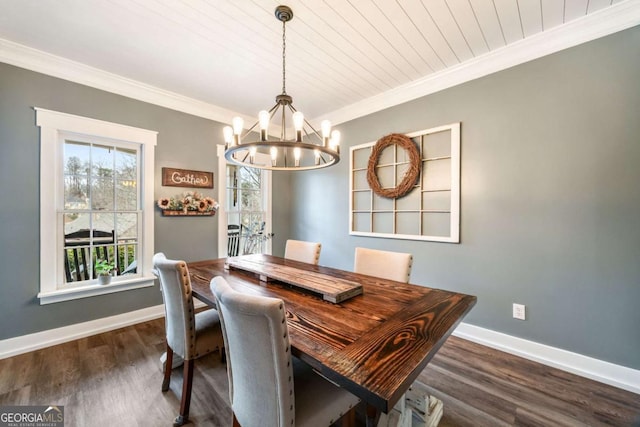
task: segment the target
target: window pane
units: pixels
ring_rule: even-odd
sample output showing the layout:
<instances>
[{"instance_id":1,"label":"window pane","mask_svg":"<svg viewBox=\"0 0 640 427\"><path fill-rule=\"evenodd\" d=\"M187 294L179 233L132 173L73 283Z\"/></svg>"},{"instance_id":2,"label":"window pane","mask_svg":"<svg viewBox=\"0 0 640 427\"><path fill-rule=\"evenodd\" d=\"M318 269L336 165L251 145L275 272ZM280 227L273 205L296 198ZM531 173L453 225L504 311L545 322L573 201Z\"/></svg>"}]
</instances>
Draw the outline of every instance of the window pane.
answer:
<instances>
[{"instance_id":1,"label":"window pane","mask_svg":"<svg viewBox=\"0 0 640 427\"><path fill-rule=\"evenodd\" d=\"M433 134L425 135L424 138L423 158L434 158L451 156L451 130L439 132Z\"/></svg>"},{"instance_id":2,"label":"window pane","mask_svg":"<svg viewBox=\"0 0 640 427\"><path fill-rule=\"evenodd\" d=\"M120 244L117 246L118 254L117 264L118 268L118 275L122 275L137 274L137 244Z\"/></svg>"},{"instance_id":3,"label":"window pane","mask_svg":"<svg viewBox=\"0 0 640 427\"><path fill-rule=\"evenodd\" d=\"M137 166L137 152L134 150L126 150L118 147L115 152L116 189L116 209L123 210L138 210L138 184L137 180L138 175Z\"/></svg>"},{"instance_id":4,"label":"window pane","mask_svg":"<svg viewBox=\"0 0 640 427\"><path fill-rule=\"evenodd\" d=\"M364 148L366 149L361 149L353 151L353 169L366 169L368 165L368 161L371 153L371 148Z\"/></svg>"},{"instance_id":5,"label":"window pane","mask_svg":"<svg viewBox=\"0 0 640 427\"><path fill-rule=\"evenodd\" d=\"M137 204L138 196L137 185L135 181L125 180L119 180L116 184L116 209L121 210L138 210L138 202Z\"/></svg>"},{"instance_id":6,"label":"window pane","mask_svg":"<svg viewBox=\"0 0 640 427\"><path fill-rule=\"evenodd\" d=\"M375 210L393 210L394 206L394 202L393 199L385 198L380 196L374 193L373 208Z\"/></svg>"},{"instance_id":7,"label":"window pane","mask_svg":"<svg viewBox=\"0 0 640 427\"><path fill-rule=\"evenodd\" d=\"M444 191L424 192L422 196L423 200L423 209L428 210L442 210L446 211L450 210L451 206L451 190Z\"/></svg>"},{"instance_id":8,"label":"window pane","mask_svg":"<svg viewBox=\"0 0 640 427\"><path fill-rule=\"evenodd\" d=\"M262 210L262 194L260 191L248 190L244 190L242 193L242 209L245 210L257 211Z\"/></svg>"},{"instance_id":9,"label":"window pane","mask_svg":"<svg viewBox=\"0 0 640 427\"><path fill-rule=\"evenodd\" d=\"M397 199L396 206L397 210L420 210L420 200L421 194L419 189L413 188L408 194L403 197Z\"/></svg>"},{"instance_id":10,"label":"window pane","mask_svg":"<svg viewBox=\"0 0 640 427\"><path fill-rule=\"evenodd\" d=\"M423 162L423 190L449 190L451 186L451 159L440 159L442 160L429 161Z\"/></svg>"},{"instance_id":11,"label":"window pane","mask_svg":"<svg viewBox=\"0 0 640 427\"><path fill-rule=\"evenodd\" d=\"M91 184L91 208L95 210L114 210L114 182L113 178L97 178L93 177Z\"/></svg>"},{"instance_id":12,"label":"window pane","mask_svg":"<svg viewBox=\"0 0 640 427\"><path fill-rule=\"evenodd\" d=\"M92 216L92 229L94 230L94 234L112 233L115 228L115 214L111 213L93 213Z\"/></svg>"},{"instance_id":13,"label":"window pane","mask_svg":"<svg viewBox=\"0 0 640 427\"><path fill-rule=\"evenodd\" d=\"M111 147L99 145L93 145L91 152L91 208L98 210L114 210L114 170L113 172L115 148Z\"/></svg>"},{"instance_id":14,"label":"window pane","mask_svg":"<svg viewBox=\"0 0 640 427\"><path fill-rule=\"evenodd\" d=\"M137 222L138 215L135 213L121 213L116 215L116 221L117 219L116 228L117 232L116 233L119 243L125 240L134 239L137 237L138 225L138 220Z\"/></svg>"},{"instance_id":15,"label":"window pane","mask_svg":"<svg viewBox=\"0 0 640 427\"><path fill-rule=\"evenodd\" d=\"M356 190L362 190L369 189L368 183L366 178L367 174L367 170L361 170L359 171L354 171L353 174L353 189Z\"/></svg>"},{"instance_id":16,"label":"window pane","mask_svg":"<svg viewBox=\"0 0 640 427\"><path fill-rule=\"evenodd\" d=\"M373 232L378 233L393 233L393 222L394 218L392 213L373 213Z\"/></svg>"},{"instance_id":17,"label":"window pane","mask_svg":"<svg viewBox=\"0 0 640 427\"><path fill-rule=\"evenodd\" d=\"M88 181L88 175L90 156L90 147L88 144L74 141L64 141L64 209L88 209L89 192Z\"/></svg>"},{"instance_id":18,"label":"window pane","mask_svg":"<svg viewBox=\"0 0 640 427\"><path fill-rule=\"evenodd\" d=\"M243 189L261 190L261 170L258 169L242 167L240 168L241 178L241 185Z\"/></svg>"},{"instance_id":19,"label":"window pane","mask_svg":"<svg viewBox=\"0 0 640 427\"><path fill-rule=\"evenodd\" d=\"M361 232L371 232L371 224L370 220L371 216L369 213L353 213L353 227L354 231Z\"/></svg>"},{"instance_id":20,"label":"window pane","mask_svg":"<svg viewBox=\"0 0 640 427\"><path fill-rule=\"evenodd\" d=\"M446 237L450 235L450 223L451 215L448 213L423 213L422 217L423 229L422 235L426 235Z\"/></svg>"},{"instance_id":21,"label":"window pane","mask_svg":"<svg viewBox=\"0 0 640 427\"><path fill-rule=\"evenodd\" d=\"M114 169L115 150L113 146L93 145L91 152L91 174L95 177L106 177L113 178L114 174L113 167Z\"/></svg>"},{"instance_id":22,"label":"window pane","mask_svg":"<svg viewBox=\"0 0 640 427\"><path fill-rule=\"evenodd\" d=\"M371 191L360 191L353 193L353 209L357 211L358 210L371 210Z\"/></svg>"},{"instance_id":23,"label":"window pane","mask_svg":"<svg viewBox=\"0 0 640 427\"><path fill-rule=\"evenodd\" d=\"M86 213L68 213L63 216L63 220L65 239L65 246L70 245L69 240L77 237L72 234L79 232L83 230L87 232L90 228L90 214Z\"/></svg>"},{"instance_id":24,"label":"window pane","mask_svg":"<svg viewBox=\"0 0 640 427\"><path fill-rule=\"evenodd\" d=\"M123 180L128 180L137 181L137 154L135 150L126 150L118 147L115 152L115 158L116 178Z\"/></svg>"}]
</instances>

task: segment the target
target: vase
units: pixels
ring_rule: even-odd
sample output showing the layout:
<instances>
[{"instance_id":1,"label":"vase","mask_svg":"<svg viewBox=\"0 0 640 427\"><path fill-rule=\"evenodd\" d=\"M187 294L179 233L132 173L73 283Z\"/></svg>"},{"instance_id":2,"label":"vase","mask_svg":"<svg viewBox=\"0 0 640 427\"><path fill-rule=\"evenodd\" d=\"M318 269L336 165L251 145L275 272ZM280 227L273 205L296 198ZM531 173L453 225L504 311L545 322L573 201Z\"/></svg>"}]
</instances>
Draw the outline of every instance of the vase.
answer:
<instances>
[{"instance_id":1,"label":"vase","mask_svg":"<svg viewBox=\"0 0 640 427\"><path fill-rule=\"evenodd\" d=\"M112 276L110 275L100 275L98 276L99 284L102 285L106 285L110 284Z\"/></svg>"}]
</instances>

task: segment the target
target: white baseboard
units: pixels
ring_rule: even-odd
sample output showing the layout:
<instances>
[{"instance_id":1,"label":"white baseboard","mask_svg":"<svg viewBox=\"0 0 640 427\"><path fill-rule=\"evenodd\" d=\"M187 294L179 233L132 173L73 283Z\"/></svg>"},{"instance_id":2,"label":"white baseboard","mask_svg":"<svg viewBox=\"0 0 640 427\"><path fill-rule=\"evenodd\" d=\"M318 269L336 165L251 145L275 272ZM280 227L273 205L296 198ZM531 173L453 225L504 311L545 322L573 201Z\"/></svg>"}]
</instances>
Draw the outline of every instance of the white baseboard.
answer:
<instances>
[{"instance_id":1,"label":"white baseboard","mask_svg":"<svg viewBox=\"0 0 640 427\"><path fill-rule=\"evenodd\" d=\"M138 323L158 318L164 316L164 309L163 305L158 305L126 313L67 326L26 335L7 339L0 341L0 359L6 358L85 337L132 325Z\"/></svg>"},{"instance_id":2,"label":"white baseboard","mask_svg":"<svg viewBox=\"0 0 640 427\"><path fill-rule=\"evenodd\" d=\"M453 333L453 335L499 350L512 354L584 377L635 393L640 394L640 370L633 369L546 345L508 335L465 323L461 323Z\"/></svg>"},{"instance_id":3,"label":"white baseboard","mask_svg":"<svg viewBox=\"0 0 640 427\"><path fill-rule=\"evenodd\" d=\"M113 330L162 317L164 316L164 305L157 305L142 309L108 317L26 335L7 339L0 341L0 360L6 358L29 352L81 338ZM207 306L203 303L194 299L194 305L196 309Z\"/></svg>"}]
</instances>

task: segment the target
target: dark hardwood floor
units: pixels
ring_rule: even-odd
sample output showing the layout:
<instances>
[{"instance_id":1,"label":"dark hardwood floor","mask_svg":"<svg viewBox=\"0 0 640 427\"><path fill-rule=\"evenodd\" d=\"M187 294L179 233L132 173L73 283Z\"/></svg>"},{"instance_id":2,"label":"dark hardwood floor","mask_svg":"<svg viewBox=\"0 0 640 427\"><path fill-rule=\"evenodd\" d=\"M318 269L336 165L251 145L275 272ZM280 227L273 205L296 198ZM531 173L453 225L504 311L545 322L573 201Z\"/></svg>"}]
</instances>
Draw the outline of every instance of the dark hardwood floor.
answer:
<instances>
[{"instance_id":1,"label":"dark hardwood floor","mask_svg":"<svg viewBox=\"0 0 640 427\"><path fill-rule=\"evenodd\" d=\"M170 426L178 410L181 385L181 369L174 370L170 392L161 393L162 375L158 359L164 350L164 321L160 319L25 354L0 361L0 405L64 405L66 426ZM597 426L601 425L640 426L640 395L614 388L457 338L451 337L419 378L434 395L444 401L444 414L440 426ZM226 368L215 354L196 361L190 419L195 426L230 426L230 414Z\"/></svg>"}]
</instances>

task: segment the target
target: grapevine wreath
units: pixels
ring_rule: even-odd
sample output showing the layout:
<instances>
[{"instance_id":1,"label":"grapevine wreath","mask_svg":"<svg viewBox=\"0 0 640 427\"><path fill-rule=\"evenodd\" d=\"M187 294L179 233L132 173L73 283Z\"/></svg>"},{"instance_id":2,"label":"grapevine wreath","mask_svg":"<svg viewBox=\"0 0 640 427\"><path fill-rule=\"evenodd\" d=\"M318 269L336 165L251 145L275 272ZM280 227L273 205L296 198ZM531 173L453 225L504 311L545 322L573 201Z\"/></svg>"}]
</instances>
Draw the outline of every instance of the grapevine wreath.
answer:
<instances>
[{"instance_id":1,"label":"grapevine wreath","mask_svg":"<svg viewBox=\"0 0 640 427\"><path fill-rule=\"evenodd\" d=\"M374 146L368 161L367 174L367 181L374 193L382 197L395 199L405 196L414 186L419 176L420 172L421 161L420 154L416 145L410 138L403 134L394 133L385 136L379 139ZM393 145L397 145L407 151L409 155L409 167L406 171L400 184L393 188L382 188L376 172L376 167L382 152L386 148Z\"/></svg>"}]
</instances>

